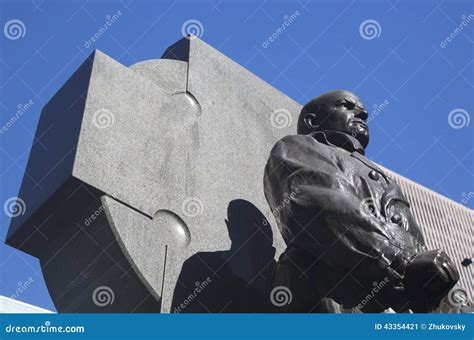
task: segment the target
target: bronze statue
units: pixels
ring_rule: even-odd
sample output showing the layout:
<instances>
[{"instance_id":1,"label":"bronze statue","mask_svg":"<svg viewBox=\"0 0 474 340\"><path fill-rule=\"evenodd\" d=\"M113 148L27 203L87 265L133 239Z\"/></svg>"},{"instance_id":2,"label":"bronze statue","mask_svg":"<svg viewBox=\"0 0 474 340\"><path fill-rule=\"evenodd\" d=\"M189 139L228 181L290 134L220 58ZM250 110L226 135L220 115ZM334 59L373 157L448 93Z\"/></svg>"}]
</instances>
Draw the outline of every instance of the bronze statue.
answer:
<instances>
[{"instance_id":1,"label":"bronze statue","mask_svg":"<svg viewBox=\"0 0 474 340\"><path fill-rule=\"evenodd\" d=\"M292 292L292 302L283 309L287 312L315 312L330 311L333 300L346 309L351 308L365 312L380 312L391 307L395 311L427 312L437 308L441 299L460 277L448 255L442 250L428 251L422 234L410 211L410 205L397 184L376 165L364 156L365 149L369 142L368 113L358 97L347 91L338 90L324 94L312 100L304 106L298 119L297 134L284 137L273 148L265 169L264 182L265 194L288 248L280 257L274 277L274 287L285 286ZM282 204L286 199L291 196L290 204Z\"/></svg>"}]
</instances>

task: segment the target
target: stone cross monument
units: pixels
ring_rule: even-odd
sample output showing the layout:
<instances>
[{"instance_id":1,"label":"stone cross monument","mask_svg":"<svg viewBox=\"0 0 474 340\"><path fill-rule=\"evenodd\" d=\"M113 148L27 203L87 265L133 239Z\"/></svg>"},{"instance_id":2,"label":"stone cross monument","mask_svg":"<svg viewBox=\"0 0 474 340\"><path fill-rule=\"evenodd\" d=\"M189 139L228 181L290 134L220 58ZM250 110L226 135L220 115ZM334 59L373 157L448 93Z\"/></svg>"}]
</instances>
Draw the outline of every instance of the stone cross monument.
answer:
<instances>
[{"instance_id":1,"label":"stone cross monument","mask_svg":"<svg viewBox=\"0 0 474 340\"><path fill-rule=\"evenodd\" d=\"M27 206L25 215L12 219L7 239L8 244L38 258L52 299L59 312L172 312L269 311L269 293L275 260L285 247L263 192L263 170L274 142L293 131L300 105L221 53L192 35L179 41L167 49L161 59L145 61L126 67L100 51L95 51L79 68L43 109L36 134L41 143L33 145L19 196Z\"/></svg>"}]
</instances>

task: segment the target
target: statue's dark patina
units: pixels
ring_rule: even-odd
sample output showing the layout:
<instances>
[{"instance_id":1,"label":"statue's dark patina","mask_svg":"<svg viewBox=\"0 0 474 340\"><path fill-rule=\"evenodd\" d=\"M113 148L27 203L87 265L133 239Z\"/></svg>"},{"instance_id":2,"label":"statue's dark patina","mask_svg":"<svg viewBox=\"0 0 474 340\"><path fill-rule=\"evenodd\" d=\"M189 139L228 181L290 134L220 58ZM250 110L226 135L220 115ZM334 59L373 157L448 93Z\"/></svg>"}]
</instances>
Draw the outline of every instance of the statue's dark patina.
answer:
<instances>
[{"instance_id":1,"label":"statue's dark patina","mask_svg":"<svg viewBox=\"0 0 474 340\"><path fill-rule=\"evenodd\" d=\"M379 312L389 308L401 312L411 310L417 312L427 312L436 308L441 299L458 280L459 275L453 263L443 250L427 250L423 236L410 210L410 205L397 184L384 173L379 167L364 156L369 140L368 113L357 96L347 91L338 90L324 94L312 100L303 107L298 122L298 134L285 137L274 146L265 169L264 187L267 200L276 218L287 248L280 258L274 277L274 286L286 286L293 294L291 303L283 309L288 312L328 311L333 300L345 308L351 308L366 312ZM290 204L282 204L288 200L291 195Z\"/></svg>"}]
</instances>

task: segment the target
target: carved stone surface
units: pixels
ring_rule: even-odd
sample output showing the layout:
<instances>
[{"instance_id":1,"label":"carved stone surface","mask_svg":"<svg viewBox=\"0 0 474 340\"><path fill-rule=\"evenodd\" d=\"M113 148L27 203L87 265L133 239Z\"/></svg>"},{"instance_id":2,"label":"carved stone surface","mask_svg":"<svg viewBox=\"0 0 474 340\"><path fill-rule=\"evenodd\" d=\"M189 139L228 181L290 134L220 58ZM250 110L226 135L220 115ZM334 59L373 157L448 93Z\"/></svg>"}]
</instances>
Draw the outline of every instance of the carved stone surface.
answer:
<instances>
[{"instance_id":1,"label":"carved stone surface","mask_svg":"<svg viewBox=\"0 0 474 340\"><path fill-rule=\"evenodd\" d=\"M202 41L194 37L183 39L168 49L162 59L146 61L126 67L99 51L93 53L44 108L36 134L46 148L33 146L26 172L41 185L36 187L26 176L19 195L28 205L27 214L12 221L6 243L39 258L50 294L59 312L133 312L248 311L269 310L269 284L275 260L285 247L262 191L262 173L269 152L275 141L290 133L292 116L300 110L300 105ZM96 300L100 288L111 291L114 298L104 303ZM282 126L275 123L275 112L284 114L288 124ZM187 299L197 289L201 292L200 303Z\"/></svg>"}]
</instances>

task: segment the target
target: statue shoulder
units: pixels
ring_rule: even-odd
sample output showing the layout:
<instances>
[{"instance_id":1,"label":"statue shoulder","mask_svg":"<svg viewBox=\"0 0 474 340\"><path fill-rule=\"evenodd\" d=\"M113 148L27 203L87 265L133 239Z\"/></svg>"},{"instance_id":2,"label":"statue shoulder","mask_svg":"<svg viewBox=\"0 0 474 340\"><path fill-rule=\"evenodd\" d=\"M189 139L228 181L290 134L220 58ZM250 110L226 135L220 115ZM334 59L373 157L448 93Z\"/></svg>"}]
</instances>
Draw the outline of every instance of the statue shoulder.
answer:
<instances>
[{"instance_id":1,"label":"statue shoulder","mask_svg":"<svg viewBox=\"0 0 474 340\"><path fill-rule=\"evenodd\" d=\"M301 150L296 154L320 153L324 153L328 148L328 146L318 141L313 137L309 135L288 135L278 141L274 146L272 150L272 154L275 152L290 152L292 153L297 150Z\"/></svg>"}]
</instances>

